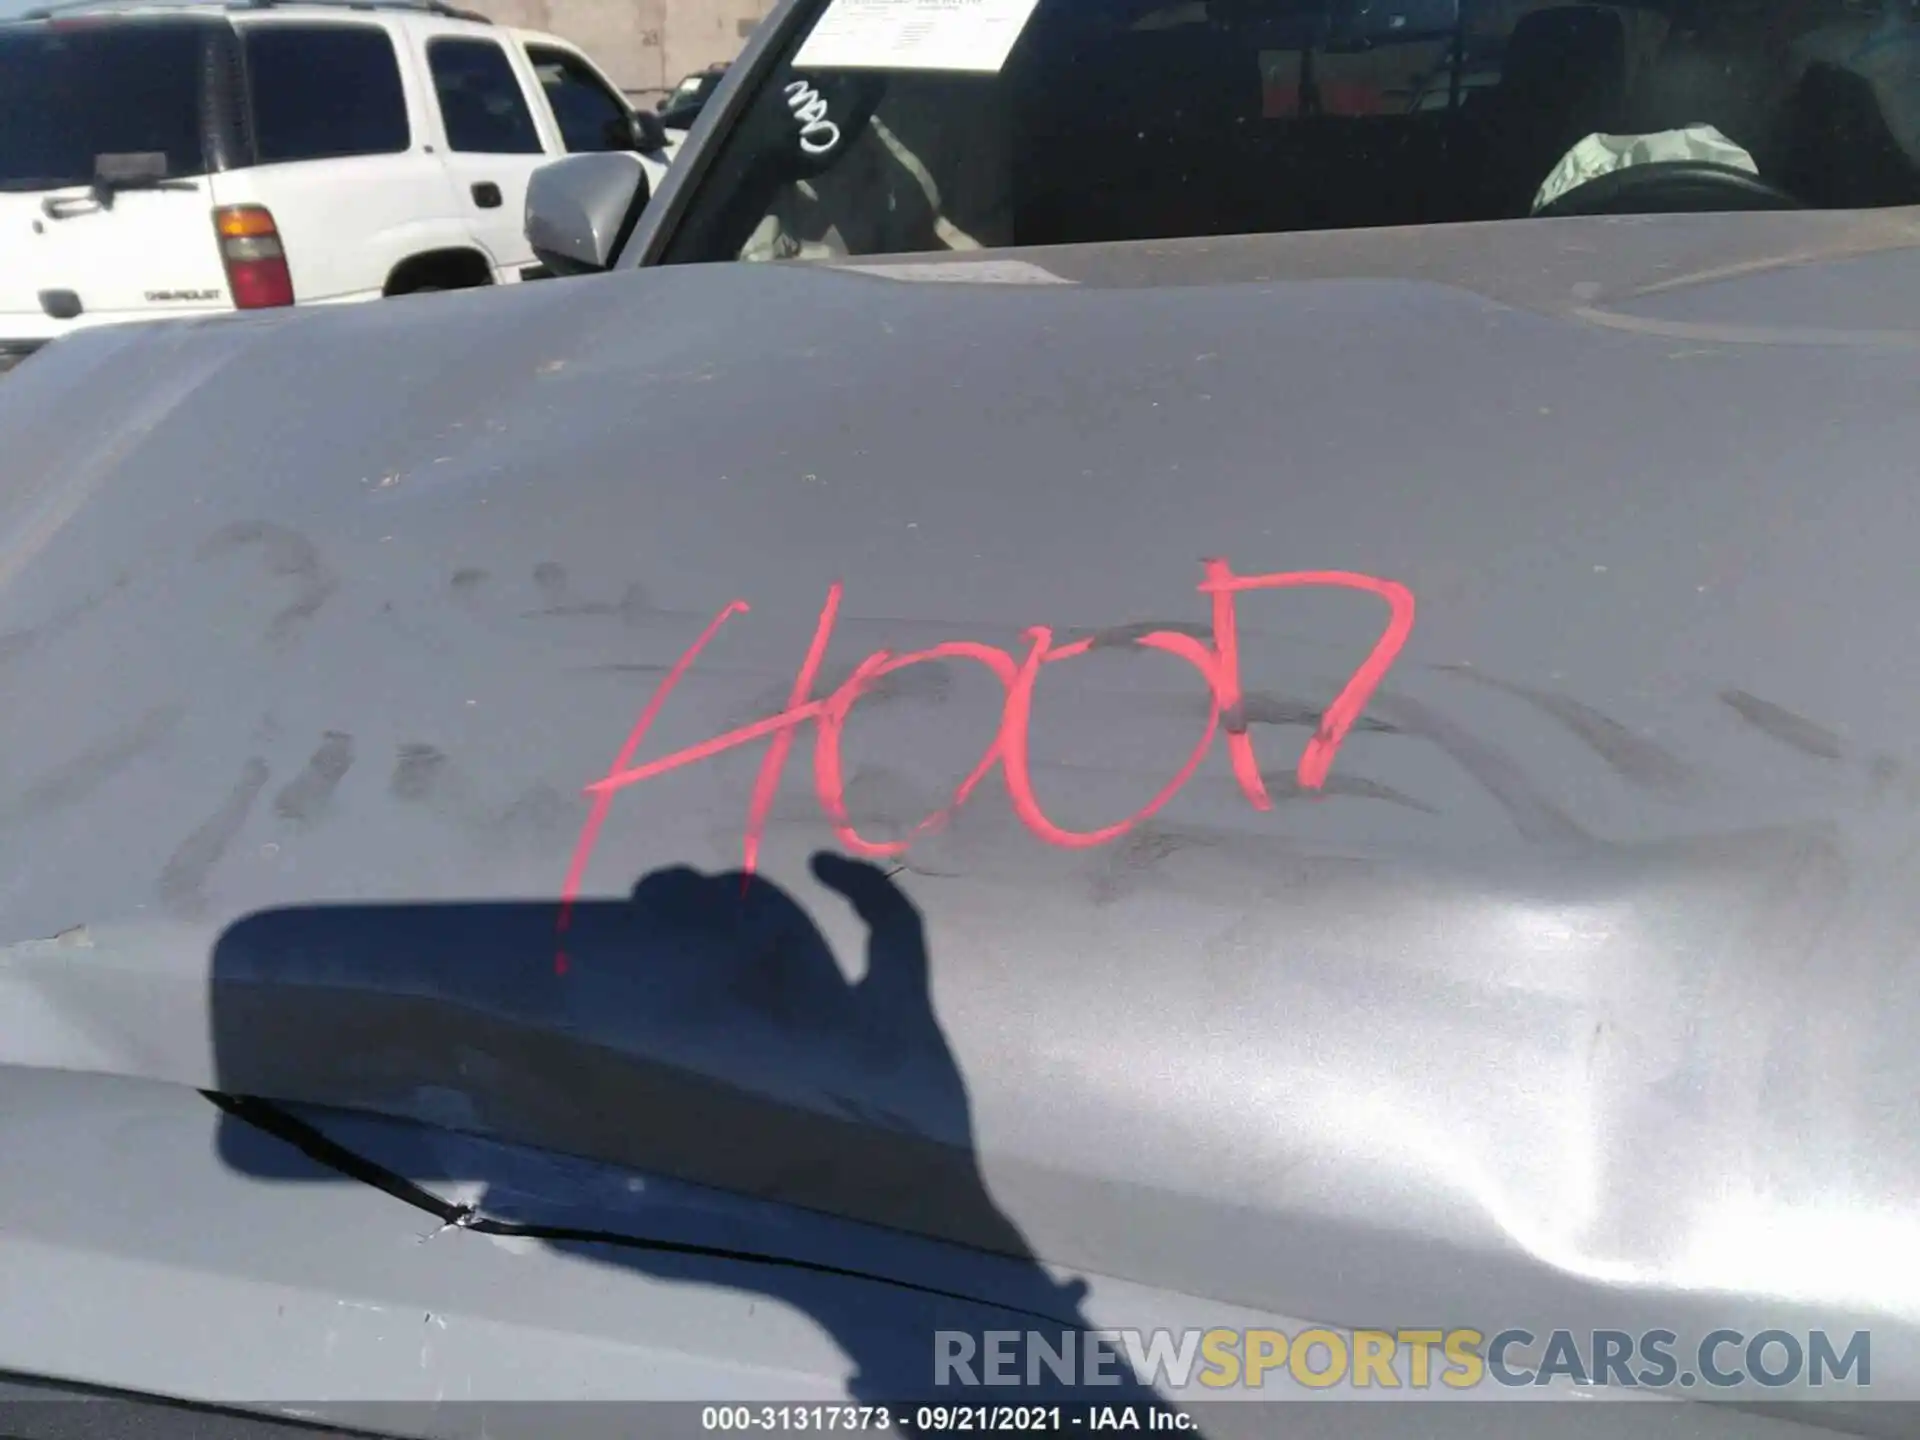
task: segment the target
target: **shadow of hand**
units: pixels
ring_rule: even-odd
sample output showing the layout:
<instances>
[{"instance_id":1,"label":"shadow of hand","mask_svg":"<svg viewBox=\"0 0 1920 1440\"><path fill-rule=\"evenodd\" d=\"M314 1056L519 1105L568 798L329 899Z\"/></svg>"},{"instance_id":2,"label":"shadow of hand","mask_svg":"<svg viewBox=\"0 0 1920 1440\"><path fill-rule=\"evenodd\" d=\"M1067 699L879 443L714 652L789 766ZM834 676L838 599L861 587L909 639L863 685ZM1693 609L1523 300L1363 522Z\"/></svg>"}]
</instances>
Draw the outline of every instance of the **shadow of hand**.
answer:
<instances>
[{"instance_id":1,"label":"shadow of hand","mask_svg":"<svg viewBox=\"0 0 1920 1440\"><path fill-rule=\"evenodd\" d=\"M1111 1354L1087 1329L1084 1285L1054 1280L992 1197L982 1175L965 1080L933 1008L926 926L909 896L875 865L819 853L812 874L850 907L865 933L865 970L850 979L806 908L770 879L673 867L644 876L627 900L576 907L565 977L544 965L555 910L546 904L322 906L252 915L231 928L216 951L213 1017L221 1089L240 1095L280 1095L454 1125L496 1141L460 1143L452 1130L427 1130L406 1178L481 1185L480 1217L583 1257L676 1283L724 1287L777 1301L812 1318L851 1361L850 1393L865 1403L1155 1403L1115 1356L1100 1367L1097 1388L1079 1389L1090 1348ZM974 1389L967 1375L985 1375L986 1332L1037 1332L1054 1353L1071 1344L1068 1370L1017 1362L1014 1383ZM604 1178L638 1171L747 1198L726 1205L729 1240L713 1241L713 1201L666 1199L650 1210ZM526 1188L518 1144L596 1159L560 1180ZM630 1197L591 1226L554 1222L555 1211L592 1209L577 1185ZM468 1118L437 1122L422 1097L455 1097ZM222 1146L240 1169L265 1164L259 1146Z\"/></svg>"},{"instance_id":2,"label":"shadow of hand","mask_svg":"<svg viewBox=\"0 0 1920 1440\"><path fill-rule=\"evenodd\" d=\"M896 1228L954 1239L993 1253L969 1299L873 1284L822 1288L813 1277L778 1267L737 1267L723 1282L801 1307L828 1329L856 1367L849 1388L862 1401L1056 1402L1074 1389L1049 1372L1010 1388L938 1390L940 1348L964 1347L973 1373L979 1374L985 1331L1038 1331L1052 1349L1098 1345L1083 1316L1084 1284L1056 1282L1041 1266L1015 1224L996 1206L981 1172L964 1078L934 1012L926 931L919 910L888 874L871 864L821 852L811 862L814 877L848 903L866 931L866 969L858 979L847 978L813 920L787 892L759 877L676 868L648 875L633 892L635 919L671 959L655 977L670 986L682 1013L735 1020L742 1042L774 1023L788 1074L805 1069L819 1080L832 1107L861 1134L855 1179L863 1191L859 1212ZM1101 1388L1081 1395L1106 1403L1155 1403L1153 1391L1130 1380L1114 1355ZM618 1262L661 1275L682 1273L680 1263L640 1251L622 1254ZM1078 1354L1070 1363L1076 1377L1085 1374Z\"/></svg>"}]
</instances>

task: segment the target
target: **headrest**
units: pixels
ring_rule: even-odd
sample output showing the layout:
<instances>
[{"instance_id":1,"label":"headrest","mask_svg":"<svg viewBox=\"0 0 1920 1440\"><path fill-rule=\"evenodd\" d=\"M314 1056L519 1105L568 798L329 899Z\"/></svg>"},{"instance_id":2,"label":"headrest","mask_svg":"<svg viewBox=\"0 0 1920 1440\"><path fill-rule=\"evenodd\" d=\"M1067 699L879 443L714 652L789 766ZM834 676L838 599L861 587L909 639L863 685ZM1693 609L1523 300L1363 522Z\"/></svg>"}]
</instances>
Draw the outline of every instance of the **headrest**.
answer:
<instances>
[{"instance_id":1,"label":"headrest","mask_svg":"<svg viewBox=\"0 0 1920 1440\"><path fill-rule=\"evenodd\" d=\"M1616 13L1595 6L1575 5L1531 12L1518 21L1507 43L1500 85L1504 91L1587 91L1600 86L1617 87L1625 83L1626 41L1624 24Z\"/></svg>"}]
</instances>

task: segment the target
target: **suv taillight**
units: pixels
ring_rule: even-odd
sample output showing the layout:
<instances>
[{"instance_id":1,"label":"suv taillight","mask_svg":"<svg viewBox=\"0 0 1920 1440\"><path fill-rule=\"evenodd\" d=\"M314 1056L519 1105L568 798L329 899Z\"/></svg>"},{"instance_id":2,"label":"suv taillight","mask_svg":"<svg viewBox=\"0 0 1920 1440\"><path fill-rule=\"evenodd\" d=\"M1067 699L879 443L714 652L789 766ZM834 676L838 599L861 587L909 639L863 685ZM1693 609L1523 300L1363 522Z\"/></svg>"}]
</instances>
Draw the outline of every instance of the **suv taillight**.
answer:
<instances>
[{"instance_id":1,"label":"suv taillight","mask_svg":"<svg viewBox=\"0 0 1920 1440\"><path fill-rule=\"evenodd\" d=\"M294 305L294 292L283 248L270 212L263 206L243 205L218 208L212 213L231 294L239 310Z\"/></svg>"}]
</instances>

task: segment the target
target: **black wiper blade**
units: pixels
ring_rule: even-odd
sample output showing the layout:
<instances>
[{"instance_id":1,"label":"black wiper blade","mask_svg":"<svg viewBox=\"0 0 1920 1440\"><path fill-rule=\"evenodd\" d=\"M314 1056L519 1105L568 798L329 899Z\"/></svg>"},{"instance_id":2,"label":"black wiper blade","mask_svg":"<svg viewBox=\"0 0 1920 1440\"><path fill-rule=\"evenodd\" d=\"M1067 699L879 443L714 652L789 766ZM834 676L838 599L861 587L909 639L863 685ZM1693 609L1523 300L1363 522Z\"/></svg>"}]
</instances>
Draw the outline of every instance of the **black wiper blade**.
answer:
<instances>
[{"instance_id":1,"label":"black wiper blade","mask_svg":"<svg viewBox=\"0 0 1920 1440\"><path fill-rule=\"evenodd\" d=\"M768 1250L637 1235L622 1230L511 1221L487 1216L477 1205L446 1200L429 1188L359 1154L282 1105L259 1097L206 1090L199 1093L228 1116L280 1140L315 1162L373 1188L440 1221L442 1227L498 1237L541 1240L561 1244L592 1244L728 1261L856 1280L945 1299L990 1304L1008 1313L1057 1324L1058 1316L1000 1300L987 1300L956 1289L916 1281L878 1269L865 1269Z\"/></svg>"},{"instance_id":2,"label":"black wiper blade","mask_svg":"<svg viewBox=\"0 0 1920 1440\"><path fill-rule=\"evenodd\" d=\"M84 211L89 205L96 209L111 209L115 195L131 191L198 191L197 181L172 177L165 152L125 152L101 154L95 157L95 173L91 179L70 182L70 188L86 187L87 194L48 196L42 203L42 210L50 219L62 219Z\"/></svg>"},{"instance_id":3,"label":"black wiper blade","mask_svg":"<svg viewBox=\"0 0 1920 1440\"><path fill-rule=\"evenodd\" d=\"M199 188L195 181L187 179L172 178L149 181L137 180L107 182L95 181L92 187L96 194L115 194L136 191L195 191Z\"/></svg>"}]
</instances>

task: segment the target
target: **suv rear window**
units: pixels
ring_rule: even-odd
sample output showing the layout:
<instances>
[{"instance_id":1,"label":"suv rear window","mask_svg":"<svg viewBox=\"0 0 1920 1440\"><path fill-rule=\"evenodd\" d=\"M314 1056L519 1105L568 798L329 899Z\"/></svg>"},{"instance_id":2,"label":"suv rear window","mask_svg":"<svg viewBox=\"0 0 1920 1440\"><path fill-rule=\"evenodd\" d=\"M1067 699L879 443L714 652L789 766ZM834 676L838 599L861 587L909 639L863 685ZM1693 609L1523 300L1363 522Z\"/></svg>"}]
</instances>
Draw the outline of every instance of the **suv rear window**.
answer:
<instances>
[{"instance_id":1,"label":"suv rear window","mask_svg":"<svg viewBox=\"0 0 1920 1440\"><path fill-rule=\"evenodd\" d=\"M387 33L376 26L331 24L275 24L248 24L243 30L258 162L269 163L404 152L410 148L411 137L397 56Z\"/></svg>"},{"instance_id":2,"label":"suv rear window","mask_svg":"<svg viewBox=\"0 0 1920 1440\"><path fill-rule=\"evenodd\" d=\"M212 28L201 24L77 21L0 27L0 190L38 190L91 183L101 154L164 153L168 178L205 174L200 101L203 46L211 42Z\"/></svg>"}]
</instances>

